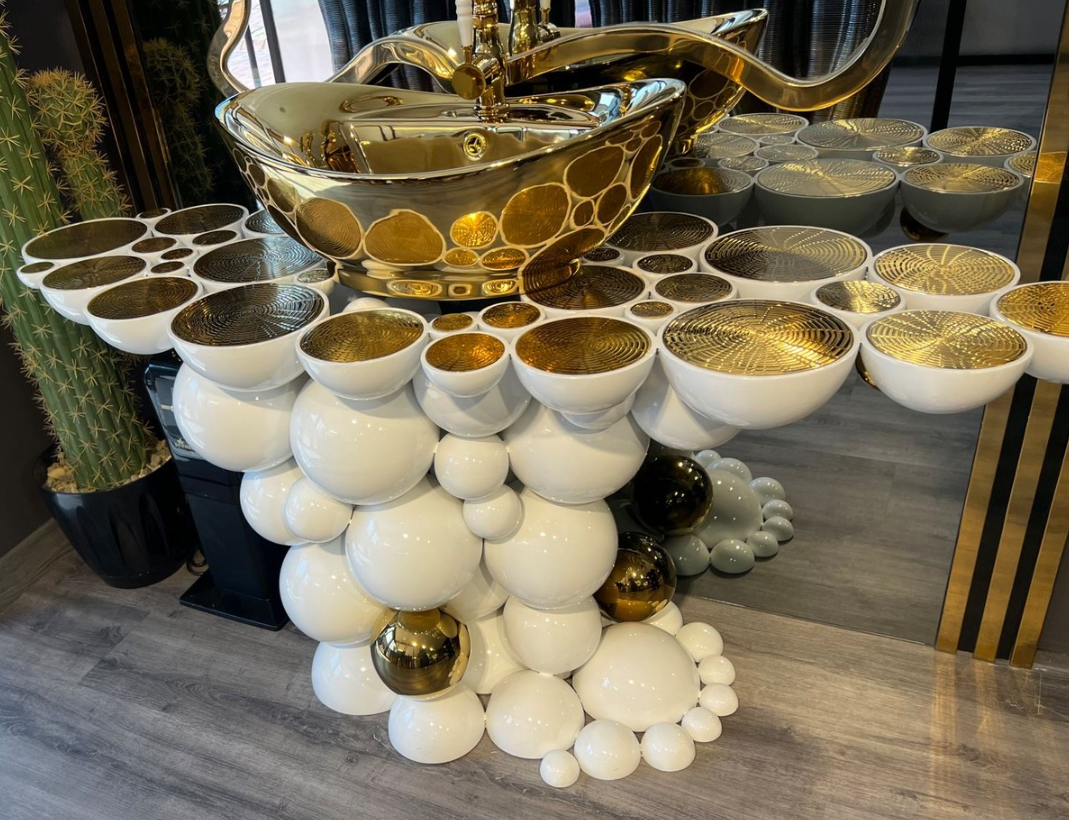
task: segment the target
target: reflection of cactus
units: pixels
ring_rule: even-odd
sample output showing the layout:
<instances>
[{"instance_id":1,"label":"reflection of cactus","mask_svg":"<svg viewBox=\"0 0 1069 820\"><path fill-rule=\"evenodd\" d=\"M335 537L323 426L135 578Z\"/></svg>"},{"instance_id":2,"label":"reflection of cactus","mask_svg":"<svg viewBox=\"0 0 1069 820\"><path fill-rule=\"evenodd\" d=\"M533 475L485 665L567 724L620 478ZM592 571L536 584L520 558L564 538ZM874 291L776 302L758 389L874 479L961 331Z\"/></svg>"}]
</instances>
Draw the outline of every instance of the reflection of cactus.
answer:
<instances>
[{"instance_id":1,"label":"reflection of cactus","mask_svg":"<svg viewBox=\"0 0 1069 820\"><path fill-rule=\"evenodd\" d=\"M26 90L35 115L34 123L41 140L55 157L72 207L82 219L89 219L118 216L127 211L127 204L113 173L96 147L103 134L105 120L102 105L96 92L85 78L67 71L57 70L34 73L28 80Z\"/></svg>"},{"instance_id":2,"label":"reflection of cactus","mask_svg":"<svg viewBox=\"0 0 1069 820\"><path fill-rule=\"evenodd\" d=\"M13 333L26 374L37 384L43 410L82 491L114 487L140 472L150 460L151 436L138 419L134 397L126 383L117 356L86 327L66 321L51 310L35 291L24 288L12 271L21 263L20 246L38 233L58 226L64 220L58 191L51 177L42 145L33 128L27 96L14 61L14 47L0 15L0 160L0 287L6 323Z\"/></svg>"},{"instance_id":3,"label":"reflection of cactus","mask_svg":"<svg viewBox=\"0 0 1069 820\"><path fill-rule=\"evenodd\" d=\"M167 145L175 170L175 176L183 202L193 203L206 201L213 185L212 174L206 162L206 150L196 113L198 100L202 91L201 79L191 59L183 49L164 39L158 38L144 42L143 50L154 97L164 120Z\"/></svg>"}]
</instances>

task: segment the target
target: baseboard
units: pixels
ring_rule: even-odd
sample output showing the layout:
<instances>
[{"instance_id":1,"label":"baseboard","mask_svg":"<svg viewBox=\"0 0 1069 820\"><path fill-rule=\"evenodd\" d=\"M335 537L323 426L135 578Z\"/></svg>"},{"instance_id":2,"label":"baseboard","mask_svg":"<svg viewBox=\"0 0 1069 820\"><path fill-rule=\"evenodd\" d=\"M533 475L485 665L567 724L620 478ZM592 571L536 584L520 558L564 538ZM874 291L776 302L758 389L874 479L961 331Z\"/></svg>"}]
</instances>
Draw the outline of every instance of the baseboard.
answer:
<instances>
[{"instance_id":1,"label":"baseboard","mask_svg":"<svg viewBox=\"0 0 1069 820\"><path fill-rule=\"evenodd\" d=\"M50 519L0 558L0 613L46 572L56 562L68 554L72 548L60 530L55 521Z\"/></svg>"}]
</instances>

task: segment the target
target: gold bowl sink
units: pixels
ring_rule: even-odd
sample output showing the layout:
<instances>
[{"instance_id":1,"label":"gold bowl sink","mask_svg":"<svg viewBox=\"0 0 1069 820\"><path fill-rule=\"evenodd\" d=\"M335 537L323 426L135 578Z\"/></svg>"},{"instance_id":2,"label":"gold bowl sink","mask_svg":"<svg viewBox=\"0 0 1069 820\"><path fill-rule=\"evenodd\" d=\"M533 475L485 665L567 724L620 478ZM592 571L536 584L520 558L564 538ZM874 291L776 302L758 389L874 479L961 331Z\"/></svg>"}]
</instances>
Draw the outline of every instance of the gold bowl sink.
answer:
<instances>
[{"instance_id":1,"label":"gold bowl sink","mask_svg":"<svg viewBox=\"0 0 1069 820\"><path fill-rule=\"evenodd\" d=\"M578 259L604 241L627 219L646 191L678 124L686 86L678 80L650 79L552 95L509 98L507 109L493 118L480 117L471 103L451 95L336 83L284 83L243 92L219 105L216 114L240 172L281 228L308 247L338 264L342 281L363 291L393 296L445 300L503 296L558 284L578 268Z\"/></svg>"}]
</instances>

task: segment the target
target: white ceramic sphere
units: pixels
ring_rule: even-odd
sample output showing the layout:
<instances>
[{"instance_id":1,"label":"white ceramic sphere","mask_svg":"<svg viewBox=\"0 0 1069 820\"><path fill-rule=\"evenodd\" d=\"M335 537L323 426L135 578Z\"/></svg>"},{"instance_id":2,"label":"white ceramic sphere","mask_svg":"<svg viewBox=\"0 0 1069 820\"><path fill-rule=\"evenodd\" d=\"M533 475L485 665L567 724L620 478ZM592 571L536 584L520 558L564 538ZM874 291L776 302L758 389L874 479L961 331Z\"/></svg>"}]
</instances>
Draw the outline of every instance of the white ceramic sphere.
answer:
<instances>
[{"instance_id":1,"label":"white ceramic sphere","mask_svg":"<svg viewBox=\"0 0 1069 820\"><path fill-rule=\"evenodd\" d=\"M540 775L546 784L555 788L567 788L576 783L580 774L580 767L578 761L570 752L563 750L554 750L546 754L540 763L539 769Z\"/></svg>"},{"instance_id":2,"label":"white ceramic sphere","mask_svg":"<svg viewBox=\"0 0 1069 820\"><path fill-rule=\"evenodd\" d=\"M648 377L635 395L631 413L637 423L650 438L665 446L686 451L704 450L727 443L739 433L738 429L707 418L690 408L670 385L658 359Z\"/></svg>"},{"instance_id":3,"label":"white ceramic sphere","mask_svg":"<svg viewBox=\"0 0 1069 820\"><path fill-rule=\"evenodd\" d=\"M711 711L700 706L697 706L687 712L681 723L682 728L686 731L695 742L701 743L712 742L719 738L722 733L722 724L719 717Z\"/></svg>"},{"instance_id":4,"label":"white ceramic sphere","mask_svg":"<svg viewBox=\"0 0 1069 820\"><path fill-rule=\"evenodd\" d=\"M430 468L438 441L438 428L422 413L409 386L383 399L361 401L343 400L315 381L310 381L301 392L293 408L290 431L294 457L309 478L328 493L349 503L365 505L380 504L397 498L412 489Z\"/></svg>"},{"instance_id":5,"label":"white ceramic sphere","mask_svg":"<svg viewBox=\"0 0 1069 820\"><path fill-rule=\"evenodd\" d=\"M287 614L296 628L315 640L328 643L349 644L370 639L372 629L383 612L383 606L367 594L349 570L342 538L323 544L306 544L290 547L283 561L279 577L280 596Z\"/></svg>"},{"instance_id":6,"label":"white ceramic sphere","mask_svg":"<svg viewBox=\"0 0 1069 820\"><path fill-rule=\"evenodd\" d=\"M508 754L525 759L538 759L555 750L565 750L573 745L584 724L583 707L574 690L562 679L528 670L517 672L498 684L488 702L486 714L486 728L491 739L497 747Z\"/></svg>"},{"instance_id":7,"label":"white ceramic sphere","mask_svg":"<svg viewBox=\"0 0 1069 820\"><path fill-rule=\"evenodd\" d=\"M750 470L742 461L732 458L723 458L718 461L713 463L708 469L709 471L720 470L730 472L738 476L748 483L752 480L752 475Z\"/></svg>"},{"instance_id":8,"label":"white ceramic sphere","mask_svg":"<svg viewBox=\"0 0 1069 820\"><path fill-rule=\"evenodd\" d=\"M675 723L659 723L650 727L644 734L640 745L642 757L648 765L660 771L671 772L680 771L688 767L694 760L696 752L694 741L682 727Z\"/></svg>"},{"instance_id":9,"label":"white ceramic sphere","mask_svg":"<svg viewBox=\"0 0 1069 820\"><path fill-rule=\"evenodd\" d=\"M387 712L398 696L382 682L372 663L370 644L366 642L352 646L339 646L327 643L319 643L313 658L311 671L313 691L323 705L339 713L351 715L371 715Z\"/></svg>"},{"instance_id":10,"label":"white ceramic sphere","mask_svg":"<svg viewBox=\"0 0 1069 820\"><path fill-rule=\"evenodd\" d=\"M764 505L768 502L774 500L783 500L787 497L785 491L781 483L775 479L768 477L759 477L750 481L750 486L756 495L760 504Z\"/></svg>"},{"instance_id":11,"label":"white ceramic sphere","mask_svg":"<svg viewBox=\"0 0 1069 820\"><path fill-rule=\"evenodd\" d=\"M456 595L446 605L447 610L463 623L483 618L497 611L505 602L508 597L507 591L494 579L483 561L481 561L471 581Z\"/></svg>"},{"instance_id":12,"label":"white ceramic sphere","mask_svg":"<svg viewBox=\"0 0 1069 820\"><path fill-rule=\"evenodd\" d=\"M699 663L709 657L723 654L724 643L719 631L710 625L702 622L691 622L684 625L675 635L676 639L695 662Z\"/></svg>"},{"instance_id":13,"label":"white ceramic sphere","mask_svg":"<svg viewBox=\"0 0 1069 820\"><path fill-rule=\"evenodd\" d=\"M713 463L721 460L721 455L714 449L706 449L695 453L693 457L702 467L708 471Z\"/></svg>"},{"instance_id":14,"label":"white ceramic sphere","mask_svg":"<svg viewBox=\"0 0 1069 820\"><path fill-rule=\"evenodd\" d=\"M745 543L749 546L756 558L769 558L775 556L779 550L779 541L773 534L763 531L759 531L748 536Z\"/></svg>"},{"instance_id":15,"label":"white ceramic sphere","mask_svg":"<svg viewBox=\"0 0 1069 820\"><path fill-rule=\"evenodd\" d=\"M201 376L184 364L176 376L172 399L172 407L176 422L184 440L203 460L228 471L262 470L284 462L292 455L289 432L291 413L305 379L301 377L281 387L254 393L229 391Z\"/></svg>"},{"instance_id":16,"label":"white ceramic sphere","mask_svg":"<svg viewBox=\"0 0 1069 820\"><path fill-rule=\"evenodd\" d=\"M781 516L774 516L764 521L762 526L762 530L772 534L782 543L790 540L794 535L794 528L791 521Z\"/></svg>"},{"instance_id":17,"label":"white ceramic sphere","mask_svg":"<svg viewBox=\"0 0 1069 820\"><path fill-rule=\"evenodd\" d=\"M331 496L301 474L303 476L292 484L283 504L283 517L288 528L301 540L319 543L327 542L342 535L348 525L352 512L352 506Z\"/></svg>"},{"instance_id":18,"label":"white ceramic sphere","mask_svg":"<svg viewBox=\"0 0 1069 820\"><path fill-rule=\"evenodd\" d=\"M762 515L766 522L769 518L776 517L780 517L792 522L794 513L791 505L786 501L777 499L773 499L762 505Z\"/></svg>"},{"instance_id":19,"label":"white ceramic sphere","mask_svg":"<svg viewBox=\"0 0 1069 820\"><path fill-rule=\"evenodd\" d=\"M691 534L667 538L664 543L664 547L672 559L678 576L695 576L708 570L710 550L698 536Z\"/></svg>"},{"instance_id":20,"label":"white ceramic sphere","mask_svg":"<svg viewBox=\"0 0 1069 820\"><path fill-rule=\"evenodd\" d=\"M477 620L469 620L465 622L469 632L470 642L469 663L461 681L467 684L478 694L491 694L503 680L524 668L510 648L505 636L504 620L500 614L495 613L487 617Z\"/></svg>"},{"instance_id":21,"label":"white ceramic sphere","mask_svg":"<svg viewBox=\"0 0 1069 820\"><path fill-rule=\"evenodd\" d=\"M583 505L564 505L550 502L527 488L520 494L523 510L522 522L515 534L498 541L487 540L485 544L485 561L492 575L509 593L532 607L550 609L574 604L593 594L602 584L614 565L618 538L614 519L606 503L600 500Z\"/></svg>"},{"instance_id":22,"label":"white ceramic sphere","mask_svg":"<svg viewBox=\"0 0 1069 820\"><path fill-rule=\"evenodd\" d=\"M385 300L375 297L364 296L351 299L346 305L343 312L347 312L385 308L390 307Z\"/></svg>"},{"instance_id":23,"label":"white ceramic sphere","mask_svg":"<svg viewBox=\"0 0 1069 820\"><path fill-rule=\"evenodd\" d=\"M474 500L486 498L504 485L509 469L509 453L503 441L497 435L475 438L463 438L447 433L438 443L433 462L436 479L446 491L461 500Z\"/></svg>"},{"instance_id":24,"label":"white ceramic sphere","mask_svg":"<svg viewBox=\"0 0 1069 820\"><path fill-rule=\"evenodd\" d=\"M574 754L583 772L596 779L610 781L626 777L635 771L641 761L641 752L640 745L633 731L626 726L616 721L604 719L596 719L582 729L575 743Z\"/></svg>"},{"instance_id":25,"label":"white ceramic sphere","mask_svg":"<svg viewBox=\"0 0 1069 820\"><path fill-rule=\"evenodd\" d=\"M559 414L538 402L532 402L519 420L504 432L513 471L528 489L549 500L567 504L583 504L607 497L626 485L642 466L650 441L631 416L625 416L603 430L588 430L573 425Z\"/></svg>"},{"instance_id":26,"label":"white ceramic sphere","mask_svg":"<svg viewBox=\"0 0 1069 820\"><path fill-rule=\"evenodd\" d=\"M345 536L346 551L350 569L369 594L392 608L404 610L425 610L442 606L464 589L478 571L482 550L482 541L468 530L463 520L461 503L439 486L432 486L427 479L421 479L414 488L399 498L383 504L357 507Z\"/></svg>"},{"instance_id":27,"label":"white ceramic sphere","mask_svg":"<svg viewBox=\"0 0 1069 820\"><path fill-rule=\"evenodd\" d=\"M524 665L535 671L553 675L571 672L587 661L596 650L601 637L601 617L599 608L591 596L573 605L552 610L539 610L530 607L513 596L506 602L503 613L505 633L509 647Z\"/></svg>"},{"instance_id":28,"label":"white ceramic sphere","mask_svg":"<svg viewBox=\"0 0 1069 820\"><path fill-rule=\"evenodd\" d=\"M699 675L703 685L718 683L730 685L736 680L736 671L732 662L724 654L708 656L698 664Z\"/></svg>"},{"instance_id":29,"label":"white ceramic sphere","mask_svg":"<svg viewBox=\"0 0 1069 820\"><path fill-rule=\"evenodd\" d=\"M761 529L762 519L759 502L756 495L745 480L733 472L710 470L709 475L713 491L713 503L710 512L696 530L696 535L710 548L727 539L745 540L751 533Z\"/></svg>"},{"instance_id":30,"label":"white ceramic sphere","mask_svg":"<svg viewBox=\"0 0 1069 820\"><path fill-rule=\"evenodd\" d=\"M739 539L727 539L715 544L710 553L710 566L717 571L729 574L741 574L747 572L755 566L755 554L747 542Z\"/></svg>"},{"instance_id":31,"label":"white ceramic sphere","mask_svg":"<svg viewBox=\"0 0 1069 820\"><path fill-rule=\"evenodd\" d=\"M679 640L662 630L644 623L619 623L604 629L600 644L591 659L573 675L573 685L587 713L594 717L618 721L635 731L644 731L655 723L679 721L685 713L697 703L700 684L697 668Z\"/></svg>"},{"instance_id":32,"label":"white ceramic sphere","mask_svg":"<svg viewBox=\"0 0 1069 820\"><path fill-rule=\"evenodd\" d=\"M246 520L255 532L269 542L290 546L312 539L305 539L293 532L284 519L283 509L292 487L303 478L303 474L292 458L266 470L248 471L242 477L239 493L240 506Z\"/></svg>"},{"instance_id":33,"label":"white ceramic sphere","mask_svg":"<svg viewBox=\"0 0 1069 820\"><path fill-rule=\"evenodd\" d=\"M531 395L524 389L514 371L510 368L495 387L486 393L472 398L457 398L446 393L430 382L421 370L414 376L411 385L419 405L430 419L439 427L454 435L465 437L481 437L500 433L517 420L531 401Z\"/></svg>"},{"instance_id":34,"label":"white ceramic sphere","mask_svg":"<svg viewBox=\"0 0 1069 820\"><path fill-rule=\"evenodd\" d=\"M670 601L664 607L651 617L644 620L643 623L654 626L666 632L671 635L675 635L683 624L682 614L678 607L675 603Z\"/></svg>"},{"instance_id":35,"label":"white ceramic sphere","mask_svg":"<svg viewBox=\"0 0 1069 820\"><path fill-rule=\"evenodd\" d=\"M721 683L713 683L702 688L700 698L700 706L712 712L719 717L725 717L734 714L739 707L739 701L737 695L729 685Z\"/></svg>"},{"instance_id":36,"label":"white ceramic sphere","mask_svg":"<svg viewBox=\"0 0 1069 820\"><path fill-rule=\"evenodd\" d=\"M398 697L391 708L388 723L388 733L391 744L399 754L416 762L430 764L446 763L464 756L478 744L484 732L485 722L481 701L471 688L462 683L433 699Z\"/></svg>"},{"instance_id":37,"label":"white ceramic sphere","mask_svg":"<svg viewBox=\"0 0 1069 820\"><path fill-rule=\"evenodd\" d=\"M465 501L463 505L463 515L465 523L471 532L484 539L500 540L507 538L515 533L521 522L523 511L518 494L510 486L502 486L488 497L473 501Z\"/></svg>"}]
</instances>

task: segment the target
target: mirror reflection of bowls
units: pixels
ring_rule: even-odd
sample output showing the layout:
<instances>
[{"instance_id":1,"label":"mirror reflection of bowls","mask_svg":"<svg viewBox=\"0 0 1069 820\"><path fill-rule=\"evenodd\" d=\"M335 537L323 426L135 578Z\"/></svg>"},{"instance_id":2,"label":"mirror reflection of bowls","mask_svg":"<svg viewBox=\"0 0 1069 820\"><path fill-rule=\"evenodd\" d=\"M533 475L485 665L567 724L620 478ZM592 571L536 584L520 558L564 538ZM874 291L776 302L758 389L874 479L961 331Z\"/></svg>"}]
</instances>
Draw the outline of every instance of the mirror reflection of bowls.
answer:
<instances>
[{"instance_id":1,"label":"mirror reflection of bowls","mask_svg":"<svg viewBox=\"0 0 1069 820\"><path fill-rule=\"evenodd\" d=\"M782 163L761 171L755 178L757 203L768 224L793 225L804 224L860 234L874 225L893 201L898 184L898 175L891 169L873 162L849 159L816 159L807 161Z\"/></svg>"},{"instance_id":2,"label":"mirror reflection of bowls","mask_svg":"<svg viewBox=\"0 0 1069 820\"><path fill-rule=\"evenodd\" d=\"M594 414L620 405L638 389L652 368L655 352L653 336L645 327L618 318L586 315L545 322L526 331L514 343L514 364L522 384L533 397L551 409L570 414Z\"/></svg>"},{"instance_id":3,"label":"mirror reflection of bowls","mask_svg":"<svg viewBox=\"0 0 1069 820\"><path fill-rule=\"evenodd\" d=\"M522 294L523 301L535 304L550 318L562 318L572 316L581 311L584 315L622 316L630 304L645 298L648 288L646 279L632 271L624 268L590 264L583 264L575 275L558 285Z\"/></svg>"},{"instance_id":4,"label":"mirror reflection of bowls","mask_svg":"<svg viewBox=\"0 0 1069 820\"><path fill-rule=\"evenodd\" d=\"M283 283L293 281L299 273L323 265L323 259L298 242L286 236L247 239L232 242L210 250L198 257L193 264L193 275L211 293L252 283L271 281Z\"/></svg>"},{"instance_id":5,"label":"mirror reflection of bowls","mask_svg":"<svg viewBox=\"0 0 1069 820\"><path fill-rule=\"evenodd\" d=\"M733 222L746 205L752 194L755 179L746 173L717 167L705 167L671 170L656 176L646 199L656 210L683 212L702 216L719 225Z\"/></svg>"},{"instance_id":6,"label":"mirror reflection of bowls","mask_svg":"<svg viewBox=\"0 0 1069 820\"><path fill-rule=\"evenodd\" d=\"M862 280L848 280L825 284L814 289L809 298L810 303L844 320L854 328L859 329L871 319L905 310L905 305L900 295L893 289L877 282Z\"/></svg>"},{"instance_id":7,"label":"mirror reflection of bowls","mask_svg":"<svg viewBox=\"0 0 1069 820\"><path fill-rule=\"evenodd\" d=\"M692 410L717 422L742 428L766 429L799 421L826 403L842 385L852 369L859 342L848 324L830 313L809 305L775 300L744 299L710 304L679 314L662 327L659 339L660 359L671 386Z\"/></svg>"},{"instance_id":8,"label":"mirror reflection of bowls","mask_svg":"<svg viewBox=\"0 0 1069 820\"><path fill-rule=\"evenodd\" d=\"M871 160L876 150L918 145L927 134L927 129L917 123L900 119L877 117L861 117L825 121L807 126L797 133L797 142L815 148L822 157L848 159Z\"/></svg>"},{"instance_id":9,"label":"mirror reflection of bowls","mask_svg":"<svg viewBox=\"0 0 1069 820\"><path fill-rule=\"evenodd\" d=\"M748 157L726 158L718 161L718 166L730 170L740 171L748 174L752 176L765 168L770 164L768 160L754 156L746 156Z\"/></svg>"},{"instance_id":10,"label":"mirror reflection of bowls","mask_svg":"<svg viewBox=\"0 0 1069 820\"><path fill-rule=\"evenodd\" d=\"M759 140L760 146L779 146L793 144L796 142L796 135L792 134L774 134L761 137Z\"/></svg>"},{"instance_id":11,"label":"mirror reflection of bowls","mask_svg":"<svg viewBox=\"0 0 1069 820\"><path fill-rule=\"evenodd\" d=\"M645 327L654 333L675 315L677 311L673 305L666 301L654 299L637 302L629 307L625 317L629 320Z\"/></svg>"},{"instance_id":12,"label":"mirror reflection of bowls","mask_svg":"<svg viewBox=\"0 0 1069 820\"><path fill-rule=\"evenodd\" d=\"M165 261L152 265L146 274L148 276L160 275L171 276L182 276L192 278L192 270L189 265L182 261Z\"/></svg>"},{"instance_id":13,"label":"mirror reflection of bowls","mask_svg":"<svg viewBox=\"0 0 1069 820\"><path fill-rule=\"evenodd\" d=\"M819 154L813 147L791 143L793 144L769 145L760 148L754 153L755 158L763 160L769 165L787 162L797 162L810 160L818 158Z\"/></svg>"},{"instance_id":14,"label":"mirror reflection of bowls","mask_svg":"<svg viewBox=\"0 0 1069 820\"><path fill-rule=\"evenodd\" d=\"M175 238L151 236L138 241L131 246L130 252L143 258L150 266L166 260L162 259L164 254L177 248L179 244Z\"/></svg>"},{"instance_id":15,"label":"mirror reflection of bowls","mask_svg":"<svg viewBox=\"0 0 1069 820\"><path fill-rule=\"evenodd\" d=\"M679 312L684 312L699 305L719 301L734 299L738 293L735 285L724 277L708 273L686 273L666 276L657 281L651 295L653 299L662 300L670 304Z\"/></svg>"},{"instance_id":16,"label":"mirror reflection of bowls","mask_svg":"<svg viewBox=\"0 0 1069 820\"><path fill-rule=\"evenodd\" d=\"M942 234L970 231L998 218L1015 202L1023 185L1023 178L1008 170L973 163L948 162L906 169L901 175L900 194L904 208L915 220L928 229Z\"/></svg>"},{"instance_id":17,"label":"mirror reflection of bowls","mask_svg":"<svg viewBox=\"0 0 1069 820\"><path fill-rule=\"evenodd\" d=\"M175 239L181 244L189 246L197 236L209 232L228 229L234 231L240 236L243 222L249 215L248 210L241 205L217 203L183 208L166 215L153 225L153 233L159 236L167 236Z\"/></svg>"},{"instance_id":18,"label":"mirror reflection of bowls","mask_svg":"<svg viewBox=\"0 0 1069 820\"><path fill-rule=\"evenodd\" d=\"M702 257L702 270L722 276L734 285L741 299L777 299L803 302L815 287L837 281L863 279L872 256L871 251L864 242L843 232L805 226L777 225L738 230L724 235L708 245Z\"/></svg>"},{"instance_id":19,"label":"mirror reflection of bowls","mask_svg":"<svg viewBox=\"0 0 1069 820\"><path fill-rule=\"evenodd\" d=\"M758 138L779 134L794 134L808 124L808 120L798 115L779 113L767 113L759 112L732 116L721 120L716 129L721 132Z\"/></svg>"},{"instance_id":20,"label":"mirror reflection of bowls","mask_svg":"<svg viewBox=\"0 0 1069 820\"><path fill-rule=\"evenodd\" d=\"M129 255L132 245L149 235L149 228L139 220L120 218L103 218L75 223L54 229L32 239L23 245L22 254L25 262L51 261L61 265L101 255Z\"/></svg>"},{"instance_id":21,"label":"mirror reflection of bowls","mask_svg":"<svg viewBox=\"0 0 1069 820\"><path fill-rule=\"evenodd\" d=\"M40 291L50 306L64 317L80 324L89 324L85 314L86 307L92 298L115 284L139 275L148 267L145 261L138 257L123 255L111 255L90 258L58 267L46 274L40 283Z\"/></svg>"},{"instance_id":22,"label":"mirror reflection of bowls","mask_svg":"<svg viewBox=\"0 0 1069 820\"><path fill-rule=\"evenodd\" d=\"M991 316L1010 325L1027 339L1034 346L1034 356L1026 372L1036 378L1063 384L1069 383L1069 281L1051 281L1021 285L1010 290L993 301L991 307Z\"/></svg>"},{"instance_id":23,"label":"mirror reflection of bowls","mask_svg":"<svg viewBox=\"0 0 1069 820\"><path fill-rule=\"evenodd\" d=\"M171 208L162 207L145 210L137 214L136 219L144 223L150 228L152 227L163 218L172 212Z\"/></svg>"},{"instance_id":24,"label":"mirror reflection of bowls","mask_svg":"<svg viewBox=\"0 0 1069 820\"><path fill-rule=\"evenodd\" d=\"M607 244L623 254L623 265L632 265L641 257L653 253L668 252L681 254L697 258L702 246L716 237L719 232L716 224L698 215L682 212L657 211L636 213L626 220L618 231L609 237Z\"/></svg>"},{"instance_id":25,"label":"mirror reflection of bowls","mask_svg":"<svg viewBox=\"0 0 1069 820\"><path fill-rule=\"evenodd\" d=\"M249 238L283 235L284 231L274 219L268 210L263 209L251 213L245 220L242 227L242 233Z\"/></svg>"},{"instance_id":26,"label":"mirror reflection of bowls","mask_svg":"<svg viewBox=\"0 0 1069 820\"><path fill-rule=\"evenodd\" d=\"M297 355L303 367L313 379L335 394L347 399L364 400L381 398L399 390L409 382L420 366L420 356L428 341L426 321L417 313L397 308L383 308L346 312L323 320L303 331L297 341Z\"/></svg>"},{"instance_id":27,"label":"mirror reflection of bowls","mask_svg":"<svg viewBox=\"0 0 1069 820\"><path fill-rule=\"evenodd\" d=\"M206 232L198 235L191 240L190 246L196 253L203 253L216 247L236 241L244 237L238 231L231 229L220 229Z\"/></svg>"},{"instance_id":28,"label":"mirror reflection of bowls","mask_svg":"<svg viewBox=\"0 0 1069 820\"><path fill-rule=\"evenodd\" d=\"M302 271L294 277L293 282L299 284L314 288L328 296L332 293L337 282L336 274L325 265L318 266Z\"/></svg>"},{"instance_id":29,"label":"mirror reflection of bowls","mask_svg":"<svg viewBox=\"0 0 1069 820\"><path fill-rule=\"evenodd\" d=\"M759 147L759 143L753 138L745 136L719 132L711 132L701 136L697 139L690 155L692 157L710 161L726 158L735 158L750 155Z\"/></svg>"},{"instance_id":30,"label":"mirror reflection of bowls","mask_svg":"<svg viewBox=\"0 0 1069 820\"><path fill-rule=\"evenodd\" d=\"M1012 261L998 254L977 248L945 243L915 243L887 249L875 255L870 266L869 278L893 288L902 297L907 309L944 310L987 315L992 298L1015 285L1020 280L1020 270Z\"/></svg>"},{"instance_id":31,"label":"mirror reflection of bowls","mask_svg":"<svg viewBox=\"0 0 1069 820\"><path fill-rule=\"evenodd\" d=\"M41 261L24 264L17 269L16 274L20 282L25 286L31 289L39 289L41 282L47 274L56 268L56 263L46 261L42 262Z\"/></svg>"},{"instance_id":32,"label":"mirror reflection of bowls","mask_svg":"<svg viewBox=\"0 0 1069 820\"><path fill-rule=\"evenodd\" d=\"M887 166L897 171L903 171L911 167L934 164L943 161L943 155L936 150L919 146L903 146L876 150L871 156L874 161Z\"/></svg>"},{"instance_id":33,"label":"mirror reflection of bowls","mask_svg":"<svg viewBox=\"0 0 1069 820\"><path fill-rule=\"evenodd\" d=\"M622 252L607 245L602 245L586 253L581 260L584 262L591 262L597 264L612 266L624 265L624 256Z\"/></svg>"},{"instance_id":34,"label":"mirror reflection of bowls","mask_svg":"<svg viewBox=\"0 0 1069 820\"><path fill-rule=\"evenodd\" d=\"M86 314L89 324L104 341L120 350L135 355L154 355L173 348L168 329L174 316L193 300L202 294L201 286L187 278L160 276L149 278L136 278L106 289L88 302Z\"/></svg>"},{"instance_id":35,"label":"mirror reflection of bowls","mask_svg":"<svg viewBox=\"0 0 1069 820\"><path fill-rule=\"evenodd\" d=\"M471 398L488 393L501 381L509 367L509 357L506 342L494 335L478 331L453 334L434 341L424 349L421 355L421 364L423 372L431 383L447 394L456 398Z\"/></svg>"},{"instance_id":36,"label":"mirror reflection of bowls","mask_svg":"<svg viewBox=\"0 0 1069 820\"><path fill-rule=\"evenodd\" d=\"M527 329L544 318L542 310L536 305L529 302L502 302L483 309L478 315L478 326L485 331L509 341L519 336Z\"/></svg>"},{"instance_id":37,"label":"mirror reflection of bowls","mask_svg":"<svg viewBox=\"0 0 1069 820\"><path fill-rule=\"evenodd\" d=\"M951 163L966 162L1002 167L1007 159L1012 155L1035 148L1036 142L1034 138L1022 132L1006 128L979 126L963 126L936 131L928 135L923 141L925 147L936 149L944 154L946 161Z\"/></svg>"},{"instance_id":38,"label":"mirror reflection of bowls","mask_svg":"<svg viewBox=\"0 0 1069 820\"><path fill-rule=\"evenodd\" d=\"M926 310L911 310L871 320L862 330L861 358L867 378L883 393L897 403L915 411L938 414L965 412L983 406L1004 393L1023 375L1033 355L1032 344L1020 333L1008 325L990 318L969 313Z\"/></svg>"},{"instance_id":39,"label":"mirror reflection of bowls","mask_svg":"<svg viewBox=\"0 0 1069 820\"><path fill-rule=\"evenodd\" d=\"M449 313L433 318L429 324L430 339L435 340L451 334L475 330L476 326L477 314L470 312L461 312L457 313Z\"/></svg>"},{"instance_id":40,"label":"mirror reflection of bowls","mask_svg":"<svg viewBox=\"0 0 1069 820\"><path fill-rule=\"evenodd\" d=\"M650 277L657 277L674 274L698 271L698 264L692 257L673 253L657 253L642 257L634 263L634 269Z\"/></svg>"},{"instance_id":41,"label":"mirror reflection of bowls","mask_svg":"<svg viewBox=\"0 0 1069 820\"><path fill-rule=\"evenodd\" d=\"M302 331L328 314L326 298L320 291L301 285L268 283L252 284L208 294L194 301L177 314L171 323L170 332L176 350L184 362L201 375L231 390L254 391L268 389L287 383L304 372L297 353L296 340Z\"/></svg>"}]
</instances>

